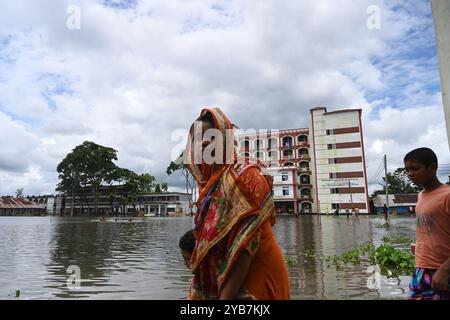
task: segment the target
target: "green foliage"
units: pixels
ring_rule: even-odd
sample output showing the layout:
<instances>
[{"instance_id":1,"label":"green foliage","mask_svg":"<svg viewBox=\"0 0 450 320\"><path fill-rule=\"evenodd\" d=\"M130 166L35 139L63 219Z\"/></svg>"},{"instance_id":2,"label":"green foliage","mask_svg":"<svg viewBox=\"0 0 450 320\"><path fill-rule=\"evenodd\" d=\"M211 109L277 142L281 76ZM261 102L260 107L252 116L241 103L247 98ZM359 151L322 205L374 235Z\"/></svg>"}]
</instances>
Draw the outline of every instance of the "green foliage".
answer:
<instances>
[{"instance_id":1,"label":"green foliage","mask_svg":"<svg viewBox=\"0 0 450 320\"><path fill-rule=\"evenodd\" d=\"M137 174L130 170L118 167L113 161L117 161L117 151L112 148L102 146L89 141L84 141L81 145L77 146L58 164L57 169L59 180L56 190L71 195L79 191L89 188L94 195L95 207L97 212L98 192L100 186L107 184L111 185L115 182L123 184L127 195L135 206L138 194L153 192L155 177L149 174ZM109 194L109 200L112 207L115 200L115 195L113 192Z\"/></svg>"},{"instance_id":2,"label":"green foliage","mask_svg":"<svg viewBox=\"0 0 450 320\"><path fill-rule=\"evenodd\" d=\"M375 224L375 227L378 228L389 228L390 226L390 225L389 221L384 222L383 224L379 223Z\"/></svg>"},{"instance_id":3,"label":"green foliage","mask_svg":"<svg viewBox=\"0 0 450 320\"><path fill-rule=\"evenodd\" d=\"M399 235L388 235L390 236L385 236L381 239L384 243L393 244L410 244L414 242L414 238L413 240L412 238Z\"/></svg>"},{"instance_id":4,"label":"green foliage","mask_svg":"<svg viewBox=\"0 0 450 320\"><path fill-rule=\"evenodd\" d=\"M23 192L24 188L22 187L23 188L18 188L16 191L16 198L23 198Z\"/></svg>"},{"instance_id":5,"label":"green foliage","mask_svg":"<svg viewBox=\"0 0 450 320\"><path fill-rule=\"evenodd\" d=\"M166 172L168 175L172 175L173 173L178 172L182 174L184 178L185 182L185 184L186 192L192 194L190 195L194 195L194 189L196 186L196 182L192 175L190 173L189 166L188 166L185 152L184 152L180 154L180 156L174 161L170 162L169 166L167 168ZM192 199L190 197L189 200L190 204L192 203Z\"/></svg>"},{"instance_id":6,"label":"green foliage","mask_svg":"<svg viewBox=\"0 0 450 320\"><path fill-rule=\"evenodd\" d=\"M394 244L405 243L409 242L411 239L405 237L395 236L383 238L384 243L376 248L370 241L365 243L341 254L327 257L326 262L335 266L337 270L340 270L347 265L350 264L357 266L361 265L361 258L365 256L369 259L370 263L379 265L381 274L390 277L397 277L401 275L409 275L415 270L415 260L413 255L409 251L397 249L387 242L390 242Z\"/></svg>"},{"instance_id":7,"label":"green foliage","mask_svg":"<svg viewBox=\"0 0 450 320\"><path fill-rule=\"evenodd\" d=\"M299 263L298 262L296 259L289 256L285 256L285 260L287 265L290 267L295 265Z\"/></svg>"},{"instance_id":8,"label":"green foliage","mask_svg":"<svg viewBox=\"0 0 450 320\"><path fill-rule=\"evenodd\" d=\"M400 275L411 275L415 268L415 261L414 257L410 252L402 250L397 249L390 245L385 243L379 246L375 251L373 255L376 263L380 266L381 274L386 274L390 276L396 277Z\"/></svg>"},{"instance_id":9,"label":"green foliage","mask_svg":"<svg viewBox=\"0 0 450 320\"><path fill-rule=\"evenodd\" d=\"M388 187L388 194L414 193L418 193L421 189L409 181L405 168L398 168L392 173L387 173ZM372 198L380 194L385 195L386 191L385 183L381 185L382 189L374 191L371 196ZM383 182L385 179L383 176Z\"/></svg>"}]
</instances>

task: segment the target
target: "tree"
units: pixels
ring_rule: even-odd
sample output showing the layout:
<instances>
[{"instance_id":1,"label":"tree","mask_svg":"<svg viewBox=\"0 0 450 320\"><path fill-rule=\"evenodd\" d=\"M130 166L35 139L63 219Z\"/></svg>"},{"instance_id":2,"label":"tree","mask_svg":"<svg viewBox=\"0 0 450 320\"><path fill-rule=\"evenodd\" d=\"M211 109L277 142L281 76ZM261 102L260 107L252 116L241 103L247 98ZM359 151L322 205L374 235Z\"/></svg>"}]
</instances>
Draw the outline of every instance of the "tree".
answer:
<instances>
[{"instance_id":1,"label":"tree","mask_svg":"<svg viewBox=\"0 0 450 320\"><path fill-rule=\"evenodd\" d=\"M191 197L189 197L189 203L191 208L192 204L192 198L195 193L194 190L196 187L196 182L192 175L190 173L189 167L188 167L184 151L179 157L177 160L170 162L169 166L167 168L166 172L169 176L170 175L177 171L181 173L184 177L185 181L186 192L191 194Z\"/></svg>"},{"instance_id":2,"label":"tree","mask_svg":"<svg viewBox=\"0 0 450 320\"><path fill-rule=\"evenodd\" d=\"M132 204L135 212L136 210L136 205L138 198L139 194L147 193L151 193L154 189L154 185L155 177L149 174L137 174L130 170L126 169L121 169L122 178L125 182L124 188L129 199Z\"/></svg>"},{"instance_id":3,"label":"tree","mask_svg":"<svg viewBox=\"0 0 450 320\"><path fill-rule=\"evenodd\" d=\"M121 195L120 202L122 214L126 213L125 212L125 208L127 201L126 197L122 196Z\"/></svg>"},{"instance_id":4,"label":"tree","mask_svg":"<svg viewBox=\"0 0 450 320\"><path fill-rule=\"evenodd\" d=\"M422 189L418 187L409 181L405 168L398 168L392 173L387 173L388 187L388 194L417 193ZM384 184L380 184L382 189L374 191L371 197L373 198L378 195L384 195L386 192L385 182ZM383 182L385 179L383 176Z\"/></svg>"},{"instance_id":5,"label":"tree","mask_svg":"<svg viewBox=\"0 0 450 320\"><path fill-rule=\"evenodd\" d=\"M160 184L156 184L155 189L155 193L161 193L162 192Z\"/></svg>"},{"instance_id":6,"label":"tree","mask_svg":"<svg viewBox=\"0 0 450 320\"><path fill-rule=\"evenodd\" d=\"M112 162L117 159L117 151L112 148L102 146L89 141L85 141L80 145L74 148L62 161L57 168L59 175L60 182L57 188L58 191L67 192L71 192L72 196L72 200L71 215L73 215L73 195L76 188L90 188L94 198L95 214L98 214L98 191L103 182L110 181L117 177L117 171L119 168Z\"/></svg>"},{"instance_id":7,"label":"tree","mask_svg":"<svg viewBox=\"0 0 450 320\"><path fill-rule=\"evenodd\" d=\"M22 186L20 189L19 187L16 191L16 198L23 198L23 192L24 188Z\"/></svg>"},{"instance_id":8,"label":"tree","mask_svg":"<svg viewBox=\"0 0 450 320\"><path fill-rule=\"evenodd\" d=\"M161 184L161 188L162 192L168 192L168 186L167 182L165 182Z\"/></svg>"},{"instance_id":9,"label":"tree","mask_svg":"<svg viewBox=\"0 0 450 320\"><path fill-rule=\"evenodd\" d=\"M58 177L60 181L57 185L56 190L65 194L70 193L71 197L71 216L73 216L74 208L74 194L76 190L81 190L82 186L82 178L81 178L83 166L82 161L82 154L74 150L71 153L67 154L65 158L59 163L57 167Z\"/></svg>"},{"instance_id":10,"label":"tree","mask_svg":"<svg viewBox=\"0 0 450 320\"><path fill-rule=\"evenodd\" d=\"M109 203L111 207L111 212L114 213L114 209L115 199L116 197L114 192L110 192L108 196Z\"/></svg>"}]
</instances>

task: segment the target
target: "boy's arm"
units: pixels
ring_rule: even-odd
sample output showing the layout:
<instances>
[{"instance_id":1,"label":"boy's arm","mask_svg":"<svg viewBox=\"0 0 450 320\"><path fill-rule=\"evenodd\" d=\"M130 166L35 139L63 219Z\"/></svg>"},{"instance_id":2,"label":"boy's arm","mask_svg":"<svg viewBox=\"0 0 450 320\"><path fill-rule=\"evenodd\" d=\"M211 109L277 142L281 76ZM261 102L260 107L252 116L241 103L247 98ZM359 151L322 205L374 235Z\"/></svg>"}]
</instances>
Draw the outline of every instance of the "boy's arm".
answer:
<instances>
[{"instance_id":1,"label":"boy's arm","mask_svg":"<svg viewBox=\"0 0 450 320\"><path fill-rule=\"evenodd\" d=\"M434 275L432 281L432 287L435 289L442 291L449 291L450 268L450 258L448 258L441 266Z\"/></svg>"}]
</instances>

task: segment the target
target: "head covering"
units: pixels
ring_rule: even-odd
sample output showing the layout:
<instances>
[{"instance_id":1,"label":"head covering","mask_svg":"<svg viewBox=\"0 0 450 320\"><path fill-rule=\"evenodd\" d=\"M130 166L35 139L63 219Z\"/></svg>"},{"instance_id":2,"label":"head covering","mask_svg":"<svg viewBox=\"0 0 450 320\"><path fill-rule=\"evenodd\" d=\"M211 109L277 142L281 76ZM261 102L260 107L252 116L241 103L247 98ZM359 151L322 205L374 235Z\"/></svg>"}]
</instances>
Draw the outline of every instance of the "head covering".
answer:
<instances>
[{"instance_id":1,"label":"head covering","mask_svg":"<svg viewBox=\"0 0 450 320\"><path fill-rule=\"evenodd\" d=\"M190 172L196 181L199 187L199 193L198 203L202 200L210 186L216 182L227 167L236 160L235 139L233 131L233 125L230 121L219 108L203 108L199 117L195 120L190 129L186 150L186 155ZM211 116L213 128L219 130L221 134L221 139L215 137L216 149L222 148L223 156L222 163L207 164L203 161L203 157L199 157L198 152L202 152L201 143L203 136L203 132L198 132L201 127L201 120L208 114ZM222 146L216 144L222 142ZM195 161L201 159L201 163Z\"/></svg>"}]
</instances>

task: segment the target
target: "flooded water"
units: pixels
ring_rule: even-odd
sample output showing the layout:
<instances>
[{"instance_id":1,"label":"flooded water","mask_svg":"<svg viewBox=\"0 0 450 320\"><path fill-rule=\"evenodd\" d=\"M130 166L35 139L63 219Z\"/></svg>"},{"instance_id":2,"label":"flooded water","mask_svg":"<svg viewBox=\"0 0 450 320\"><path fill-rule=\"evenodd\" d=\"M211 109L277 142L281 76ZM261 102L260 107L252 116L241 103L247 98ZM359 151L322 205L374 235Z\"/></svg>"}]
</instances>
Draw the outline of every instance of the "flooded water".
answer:
<instances>
[{"instance_id":1,"label":"flooded water","mask_svg":"<svg viewBox=\"0 0 450 320\"><path fill-rule=\"evenodd\" d=\"M86 218L32 217L0 217L0 299L16 299L16 290L20 290L20 299L185 299L191 276L184 265L178 246L179 237L192 226L192 218L149 218L133 221L102 221ZM323 216L302 216L298 218L279 217L274 228L275 233L284 254L298 261L289 267L292 299L389 299L406 297L409 276L391 280L368 273L369 264L366 260L359 267L349 267L339 271L326 263L324 257L340 253L366 241L372 241L379 245L383 236L393 234L414 237L414 219L410 217L393 218L390 228L381 228L382 218L364 217L354 218ZM74 288L70 276L78 267L81 275L81 286Z\"/></svg>"}]
</instances>

